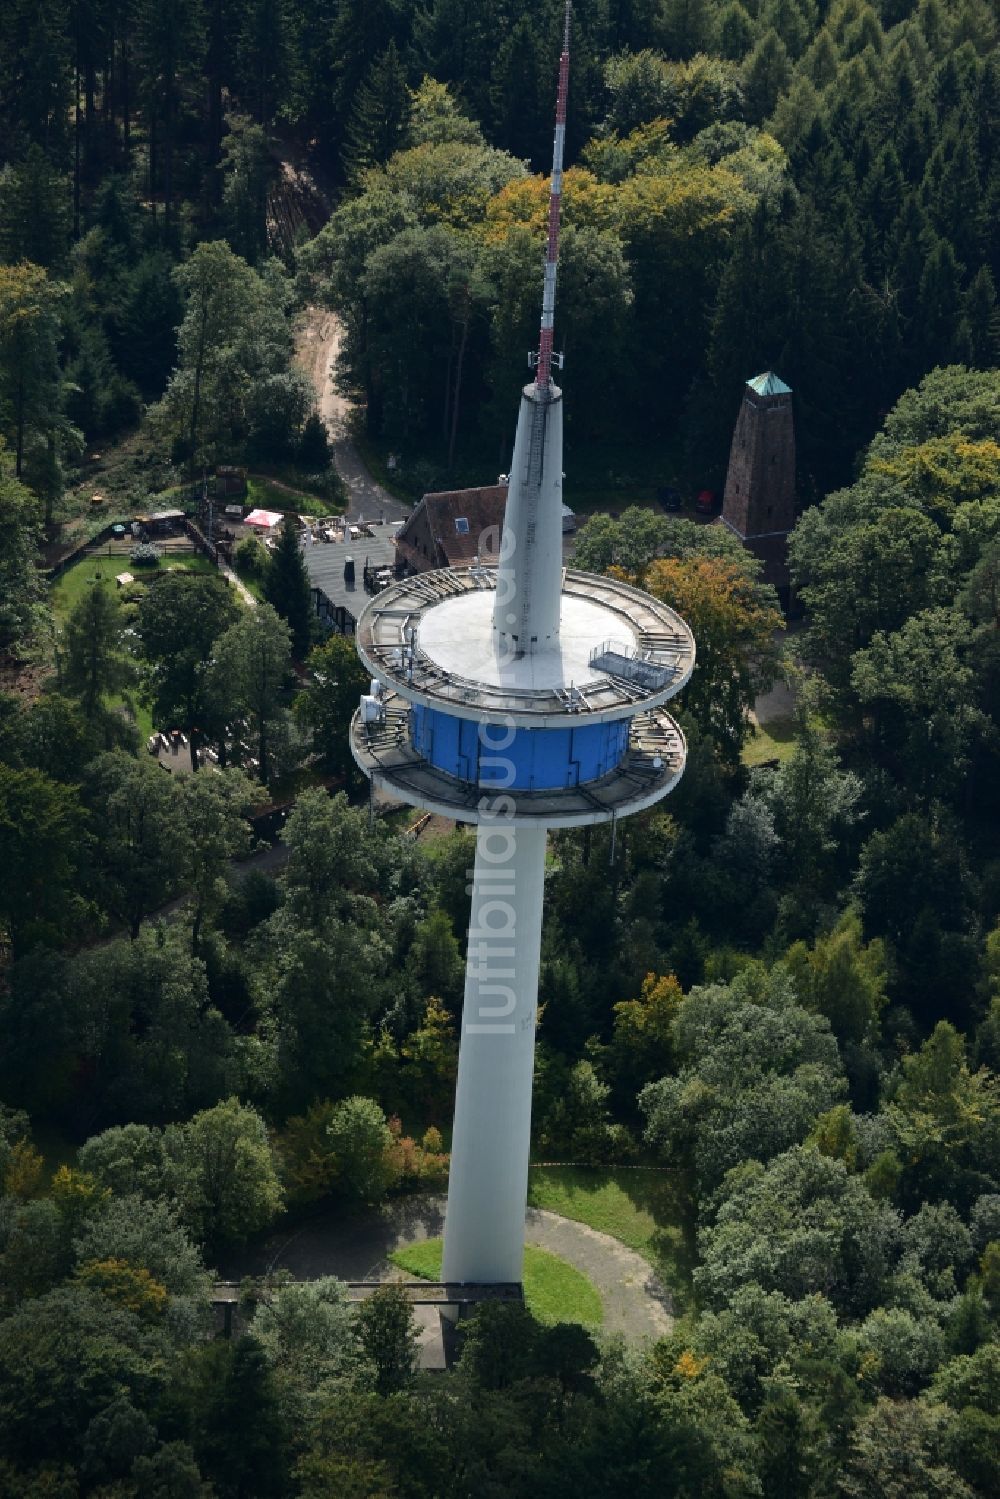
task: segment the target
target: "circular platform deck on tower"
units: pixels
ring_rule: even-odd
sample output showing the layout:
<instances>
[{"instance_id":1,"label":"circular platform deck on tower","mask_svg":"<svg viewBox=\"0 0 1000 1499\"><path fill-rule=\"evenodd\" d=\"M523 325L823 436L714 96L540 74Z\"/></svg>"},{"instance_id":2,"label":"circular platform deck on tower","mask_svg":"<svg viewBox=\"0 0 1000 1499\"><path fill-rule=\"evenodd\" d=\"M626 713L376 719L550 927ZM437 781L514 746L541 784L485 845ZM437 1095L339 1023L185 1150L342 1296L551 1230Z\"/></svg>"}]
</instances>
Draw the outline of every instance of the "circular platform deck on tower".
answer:
<instances>
[{"instance_id":1,"label":"circular platform deck on tower","mask_svg":"<svg viewBox=\"0 0 1000 1499\"><path fill-rule=\"evenodd\" d=\"M689 679L696 651L689 627L669 606L618 580L576 571L562 572L559 640L553 648L512 657L498 649L493 617L498 585L495 570L472 567L426 573L394 583L373 598L357 623L358 654L382 686L352 724L351 747L359 767L390 796L461 821L476 822L486 815L481 808L501 793L514 809L505 813L519 821L566 827L609 821L653 805L677 783L687 758L683 735L663 706ZM503 725L510 739L483 737L486 726ZM496 753L502 744L510 776L501 778Z\"/></svg>"},{"instance_id":2,"label":"circular platform deck on tower","mask_svg":"<svg viewBox=\"0 0 1000 1499\"><path fill-rule=\"evenodd\" d=\"M409 728L409 704L394 693L387 698L385 718L379 725L364 724L358 712L351 723L351 749L357 764L374 785L395 799L460 822L477 823L487 816L499 795L509 802L511 821L567 828L607 822L647 809L672 790L685 770L686 744L680 728L663 707L643 712L631 720L627 752L619 764L606 776L582 784L538 790L498 789L465 781L442 771L414 748Z\"/></svg>"},{"instance_id":3,"label":"circular platform deck on tower","mask_svg":"<svg viewBox=\"0 0 1000 1499\"><path fill-rule=\"evenodd\" d=\"M373 675L404 698L464 718L515 722L538 728L565 726L568 714L584 714L593 722L627 717L665 702L685 685L694 667L695 647L690 629L671 607L618 580L571 570L563 572L559 642L557 649L499 660L494 643L493 621L497 574L491 567L432 571L396 582L373 598L358 621L356 639L360 656Z\"/></svg>"}]
</instances>

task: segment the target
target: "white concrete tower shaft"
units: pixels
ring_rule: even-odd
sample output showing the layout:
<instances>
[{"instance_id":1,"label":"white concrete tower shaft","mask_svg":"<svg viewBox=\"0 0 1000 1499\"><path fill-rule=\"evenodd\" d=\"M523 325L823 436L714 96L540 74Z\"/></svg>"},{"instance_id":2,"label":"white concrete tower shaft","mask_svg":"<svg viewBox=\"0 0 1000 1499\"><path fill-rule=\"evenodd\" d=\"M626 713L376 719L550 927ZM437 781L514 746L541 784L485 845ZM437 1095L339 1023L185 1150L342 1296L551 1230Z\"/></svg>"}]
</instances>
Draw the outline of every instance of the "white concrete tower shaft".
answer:
<instances>
[{"instance_id":1,"label":"white concrete tower shaft","mask_svg":"<svg viewBox=\"0 0 1000 1499\"><path fill-rule=\"evenodd\" d=\"M550 384L543 392L536 384L525 387L521 399L504 520L494 608L494 646L500 658L509 660L555 648L559 637L562 554L562 486L563 410L561 392Z\"/></svg>"},{"instance_id":2,"label":"white concrete tower shaft","mask_svg":"<svg viewBox=\"0 0 1000 1499\"><path fill-rule=\"evenodd\" d=\"M531 1108L547 830L543 823L528 826L501 815L505 800L501 792L478 825L442 1272L445 1281L463 1283L519 1283L522 1278L530 1140ZM563 46L560 60L541 328L535 381L522 392L506 509L493 619L493 644L501 661L551 650L558 644L562 569L562 398L551 377L559 224L569 62L570 0L566 0ZM501 772L505 734L502 727L481 725L480 737Z\"/></svg>"},{"instance_id":3,"label":"white concrete tower shaft","mask_svg":"<svg viewBox=\"0 0 1000 1499\"><path fill-rule=\"evenodd\" d=\"M499 820L479 823L469 937L464 1007L445 1228L442 1279L452 1283L519 1283L522 1277L545 859L546 829Z\"/></svg>"},{"instance_id":4,"label":"white concrete tower shaft","mask_svg":"<svg viewBox=\"0 0 1000 1499\"><path fill-rule=\"evenodd\" d=\"M560 57L540 332L535 381L522 392L508 491L494 611L494 644L498 653L509 659L552 649L558 641L562 555L562 396L551 380L568 81L571 4L566 0L562 53Z\"/></svg>"}]
</instances>

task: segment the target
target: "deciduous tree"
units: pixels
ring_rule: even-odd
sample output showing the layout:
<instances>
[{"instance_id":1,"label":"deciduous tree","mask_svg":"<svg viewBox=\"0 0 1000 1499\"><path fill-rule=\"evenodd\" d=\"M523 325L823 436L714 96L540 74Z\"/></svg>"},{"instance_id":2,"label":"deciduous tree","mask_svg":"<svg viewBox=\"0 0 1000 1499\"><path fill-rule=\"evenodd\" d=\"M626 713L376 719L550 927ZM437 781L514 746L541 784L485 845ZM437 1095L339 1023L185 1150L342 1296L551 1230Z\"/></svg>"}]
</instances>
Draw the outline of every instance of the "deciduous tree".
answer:
<instances>
[{"instance_id":1,"label":"deciduous tree","mask_svg":"<svg viewBox=\"0 0 1000 1499\"><path fill-rule=\"evenodd\" d=\"M205 738L211 709L206 690L206 673L216 640L239 618L239 609L233 591L223 579L172 569L147 587L140 604L137 623L142 652L148 664L153 694L154 722L165 728L181 728L189 737L192 770L199 768L198 746Z\"/></svg>"},{"instance_id":2,"label":"deciduous tree","mask_svg":"<svg viewBox=\"0 0 1000 1499\"><path fill-rule=\"evenodd\" d=\"M412 1306L404 1291L391 1285L378 1287L361 1305L356 1316L357 1336L364 1354L375 1368L375 1389L378 1394L385 1396L405 1389L415 1370L418 1335L415 1327Z\"/></svg>"},{"instance_id":3,"label":"deciduous tree","mask_svg":"<svg viewBox=\"0 0 1000 1499\"><path fill-rule=\"evenodd\" d=\"M294 706L295 715L311 732L313 750L324 767L334 773L350 773L354 764L349 742L350 722L358 707L361 694L368 690L369 676L360 660L351 638L333 632L321 645L312 648L307 661L310 676L309 685L297 695Z\"/></svg>"},{"instance_id":4,"label":"deciduous tree","mask_svg":"<svg viewBox=\"0 0 1000 1499\"><path fill-rule=\"evenodd\" d=\"M98 837L95 859L102 899L109 912L124 923L133 941L137 937L144 917L167 900L180 884L186 843L176 788L155 762L137 761L122 752L111 752L98 758L87 771L87 800L91 808Z\"/></svg>"},{"instance_id":5,"label":"deciduous tree","mask_svg":"<svg viewBox=\"0 0 1000 1499\"><path fill-rule=\"evenodd\" d=\"M217 911L225 897L226 887L223 875L229 861L249 852L252 840L247 818L257 799L252 786L239 771L230 769L220 773L188 778L181 785L178 811L183 823L185 842L183 862L184 881L192 896L192 947L197 952L205 921Z\"/></svg>"},{"instance_id":6,"label":"deciduous tree","mask_svg":"<svg viewBox=\"0 0 1000 1499\"><path fill-rule=\"evenodd\" d=\"M198 1114L186 1124L168 1128L166 1142L181 1218L199 1241L215 1247L223 1243L242 1240L273 1222L284 1202L266 1127L259 1114L234 1097Z\"/></svg>"},{"instance_id":7,"label":"deciduous tree","mask_svg":"<svg viewBox=\"0 0 1000 1499\"><path fill-rule=\"evenodd\" d=\"M886 1205L874 1202L860 1179L850 1175L841 1161L833 1160L806 1146L798 1146L775 1158L766 1168L752 1161L732 1173L718 1215L700 1234L702 1265L695 1273L696 1285L714 1306L725 1304L740 1286L756 1283L766 1290L778 1290L794 1300L820 1291L840 1310L862 1314L880 1302L898 1234L898 1215Z\"/></svg>"},{"instance_id":8,"label":"deciduous tree","mask_svg":"<svg viewBox=\"0 0 1000 1499\"><path fill-rule=\"evenodd\" d=\"M758 694L772 684L777 669L773 636L782 620L768 592L756 584L749 569L721 559L707 558L661 558L651 563L644 580L649 591L675 608L693 631L698 648L698 667L680 701L702 731L711 735L722 755L735 764L749 731L748 715Z\"/></svg>"},{"instance_id":9,"label":"deciduous tree","mask_svg":"<svg viewBox=\"0 0 1000 1499\"><path fill-rule=\"evenodd\" d=\"M391 1182L391 1167L388 1156L392 1138L383 1112L374 1100L358 1096L343 1100L334 1111L328 1127L328 1135L337 1165L337 1183L346 1194L364 1201L377 1201Z\"/></svg>"},{"instance_id":10,"label":"deciduous tree","mask_svg":"<svg viewBox=\"0 0 1000 1499\"><path fill-rule=\"evenodd\" d=\"M271 778L273 737L284 708L285 688L291 653L291 633L270 605L265 604L252 611L248 611L217 640L209 672L209 690L215 703L231 718L245 716L252 726L257 763L261 780L266 786Z\"/></svg>"},{"instance_id":11,"label":"deciduous tree","mask_svg":"<svg viewBox=\"0 0 1000 1499\"><path fill-rule=\"evenodd\" d=\"M837 1046L825 1020L800 1008L787 977L780 969L766 976L748 969L727 987L716 985L693 989L679 1007L671 1041L680 1066L677 1074L647 1085L640 1096L640 1107L646 1119L646 1139L669 1160L692 1163L704 1191L714 1190L726 1173L750 1157L763 1162L805 1139L817 1115L830 1107L844 1091Z\"/></svg>"},{"instance_id":12,"label":"deciduous tree","mask_svg":"<svg viewBox=\"0 0 1000 1499\"><path fill-rule=\"evenodd\" d=\"M75 874L82 861L87 822L76 788L62 785L35 769L15 770L0 763L0 838L4 851L0 883L0 922L7 942L16 954L30 946L32 935L69 929L80 912L80 900L74 889Z\"/></svg>"}]
</instances>

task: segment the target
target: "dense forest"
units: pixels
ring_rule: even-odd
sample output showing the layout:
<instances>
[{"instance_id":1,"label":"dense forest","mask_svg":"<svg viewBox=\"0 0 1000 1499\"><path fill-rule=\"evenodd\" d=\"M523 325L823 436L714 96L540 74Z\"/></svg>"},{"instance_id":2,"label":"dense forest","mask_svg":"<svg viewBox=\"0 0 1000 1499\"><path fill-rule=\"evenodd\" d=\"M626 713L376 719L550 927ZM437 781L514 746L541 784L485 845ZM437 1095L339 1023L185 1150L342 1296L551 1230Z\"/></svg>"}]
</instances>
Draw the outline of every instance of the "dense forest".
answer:
<instances>
[{"instance_id":1,"label":"dense forest","mask_svg":"<svg viewBox=\"0 0 1000 1499\"><path fill-rule=\"evenodd\" d=\"M349 332L341 379L364 398L371 433L411 452L419 476L455 465L454 443L492 468L511 440L511 397L533 342L546 187L554 72L562 8L389 3L121 4L6 6L0 100L0 248L5 262L3 330L5 431L18 468L49 501L81 446L127 432L168 389L162 437L177 459L290 453L309 414L277 328L296 297L314 296L338 310ZM803 496L815 498L851 477L852 462L901 393L942 362L989 367L996 358L1000 109L995 18L986 0L816 4L816 0L668 0L615 7L579 5L574 21L560 326L577 433L667 447L671 463L702 480L718 481L742 381L761 368L776 367L796 393ZM252 391L234 410L192 412L192 341L175 331L198 283ZM191 248L204 241L221 249L188 271ZM327 199L336 211L313 241Z\"/></svg>"},{"instance_id":2,"label":"dense forest","mask_svg":"<svg viewBox=\"0 0 1000 1499\"><path fill-rule=\"evenodd\" d=\"M183 568L143 543L132 585L42 568L109 518L190 497L216 463L239 464L297 485L322 508L344 503L295 342L307 307L333 312L345 328L337 376L372 464L392 448L411 494L437 479L488 481L504 465L537 321L560 6L390 0L0 0L0 1499L556 1499L991 1499L1000 1493L1000 837L1000 61L995 10L984 0L650 0L575 8L557 346L566 348L567 481L589 494L574 565L623 575L680 610L696 634L699 667L678 701L689 764L671 800L617 830L559 833L550 840L533 1122L536 1160L531 1201L634 1241L667 1289L674 1330L646 1345L519 1307L485 1306L466 1325L449 1375L419 1373L409 1305L390 1288L356 1309L336 1278L246 1284L240 1336L216 1337L211 1283L245 1243L446 1186L473 843L461 829L417 839L405 812L373 819L347 747L346 726L367 681L348 636L319 637L293 523L273 548L241 543L241 594L206 563ZM776 597L732 534L641 503L641 474L718 484L744 379L770 366L794 389L801 515L789 547L802 624L784 635ZM153 724L183 732L193 773L164 775L142 740ZM791 705L781 741L754 729L754 704L784 681ZM280 823L282 860L261 852ZM89 514L98 484L113 507Z\"/></svg>"}]
</instances>

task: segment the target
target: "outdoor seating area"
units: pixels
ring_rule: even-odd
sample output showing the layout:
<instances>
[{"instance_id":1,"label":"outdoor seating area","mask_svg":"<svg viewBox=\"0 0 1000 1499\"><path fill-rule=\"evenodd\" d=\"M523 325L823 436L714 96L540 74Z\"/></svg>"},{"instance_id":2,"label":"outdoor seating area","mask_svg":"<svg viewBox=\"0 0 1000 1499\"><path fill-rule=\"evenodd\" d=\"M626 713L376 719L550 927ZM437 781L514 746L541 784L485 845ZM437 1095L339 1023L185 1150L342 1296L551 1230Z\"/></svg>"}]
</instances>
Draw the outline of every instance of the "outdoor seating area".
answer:
<instances>
[{"instance_id":1,"label":"outdoor seating area","mask_svg":"<svg viewBox=\"0 0 1000 1499\"><path fill-rule=\"evenodd\" d=\"M162 768L170 772L188 773L191 769L190 736L177 728L166 730L154 730L146 740L147 753L157 759ZM252 776L259 767L258 761L241 753L241 742L242 726L234 726L226 730L226 751ZM195 745L200 768L221 768L220 755L214 747L200 741Z\"/></svg>"},{"instance_id":2,"label":"outdoor seating area","mask_svg":"<svg viewBox=\"0 0 1000 1499\"><path fill-rule=\"evenodd\" d=\"M173 729L168 732L156 731L147 739L147 749L150 754L158 756L162 754L177 755L189 749L189 737L178 729ZM199 751L201 760L210 764L219 764L219 756L211 747L205 746Z\"/></svg>"}]
</instances>

